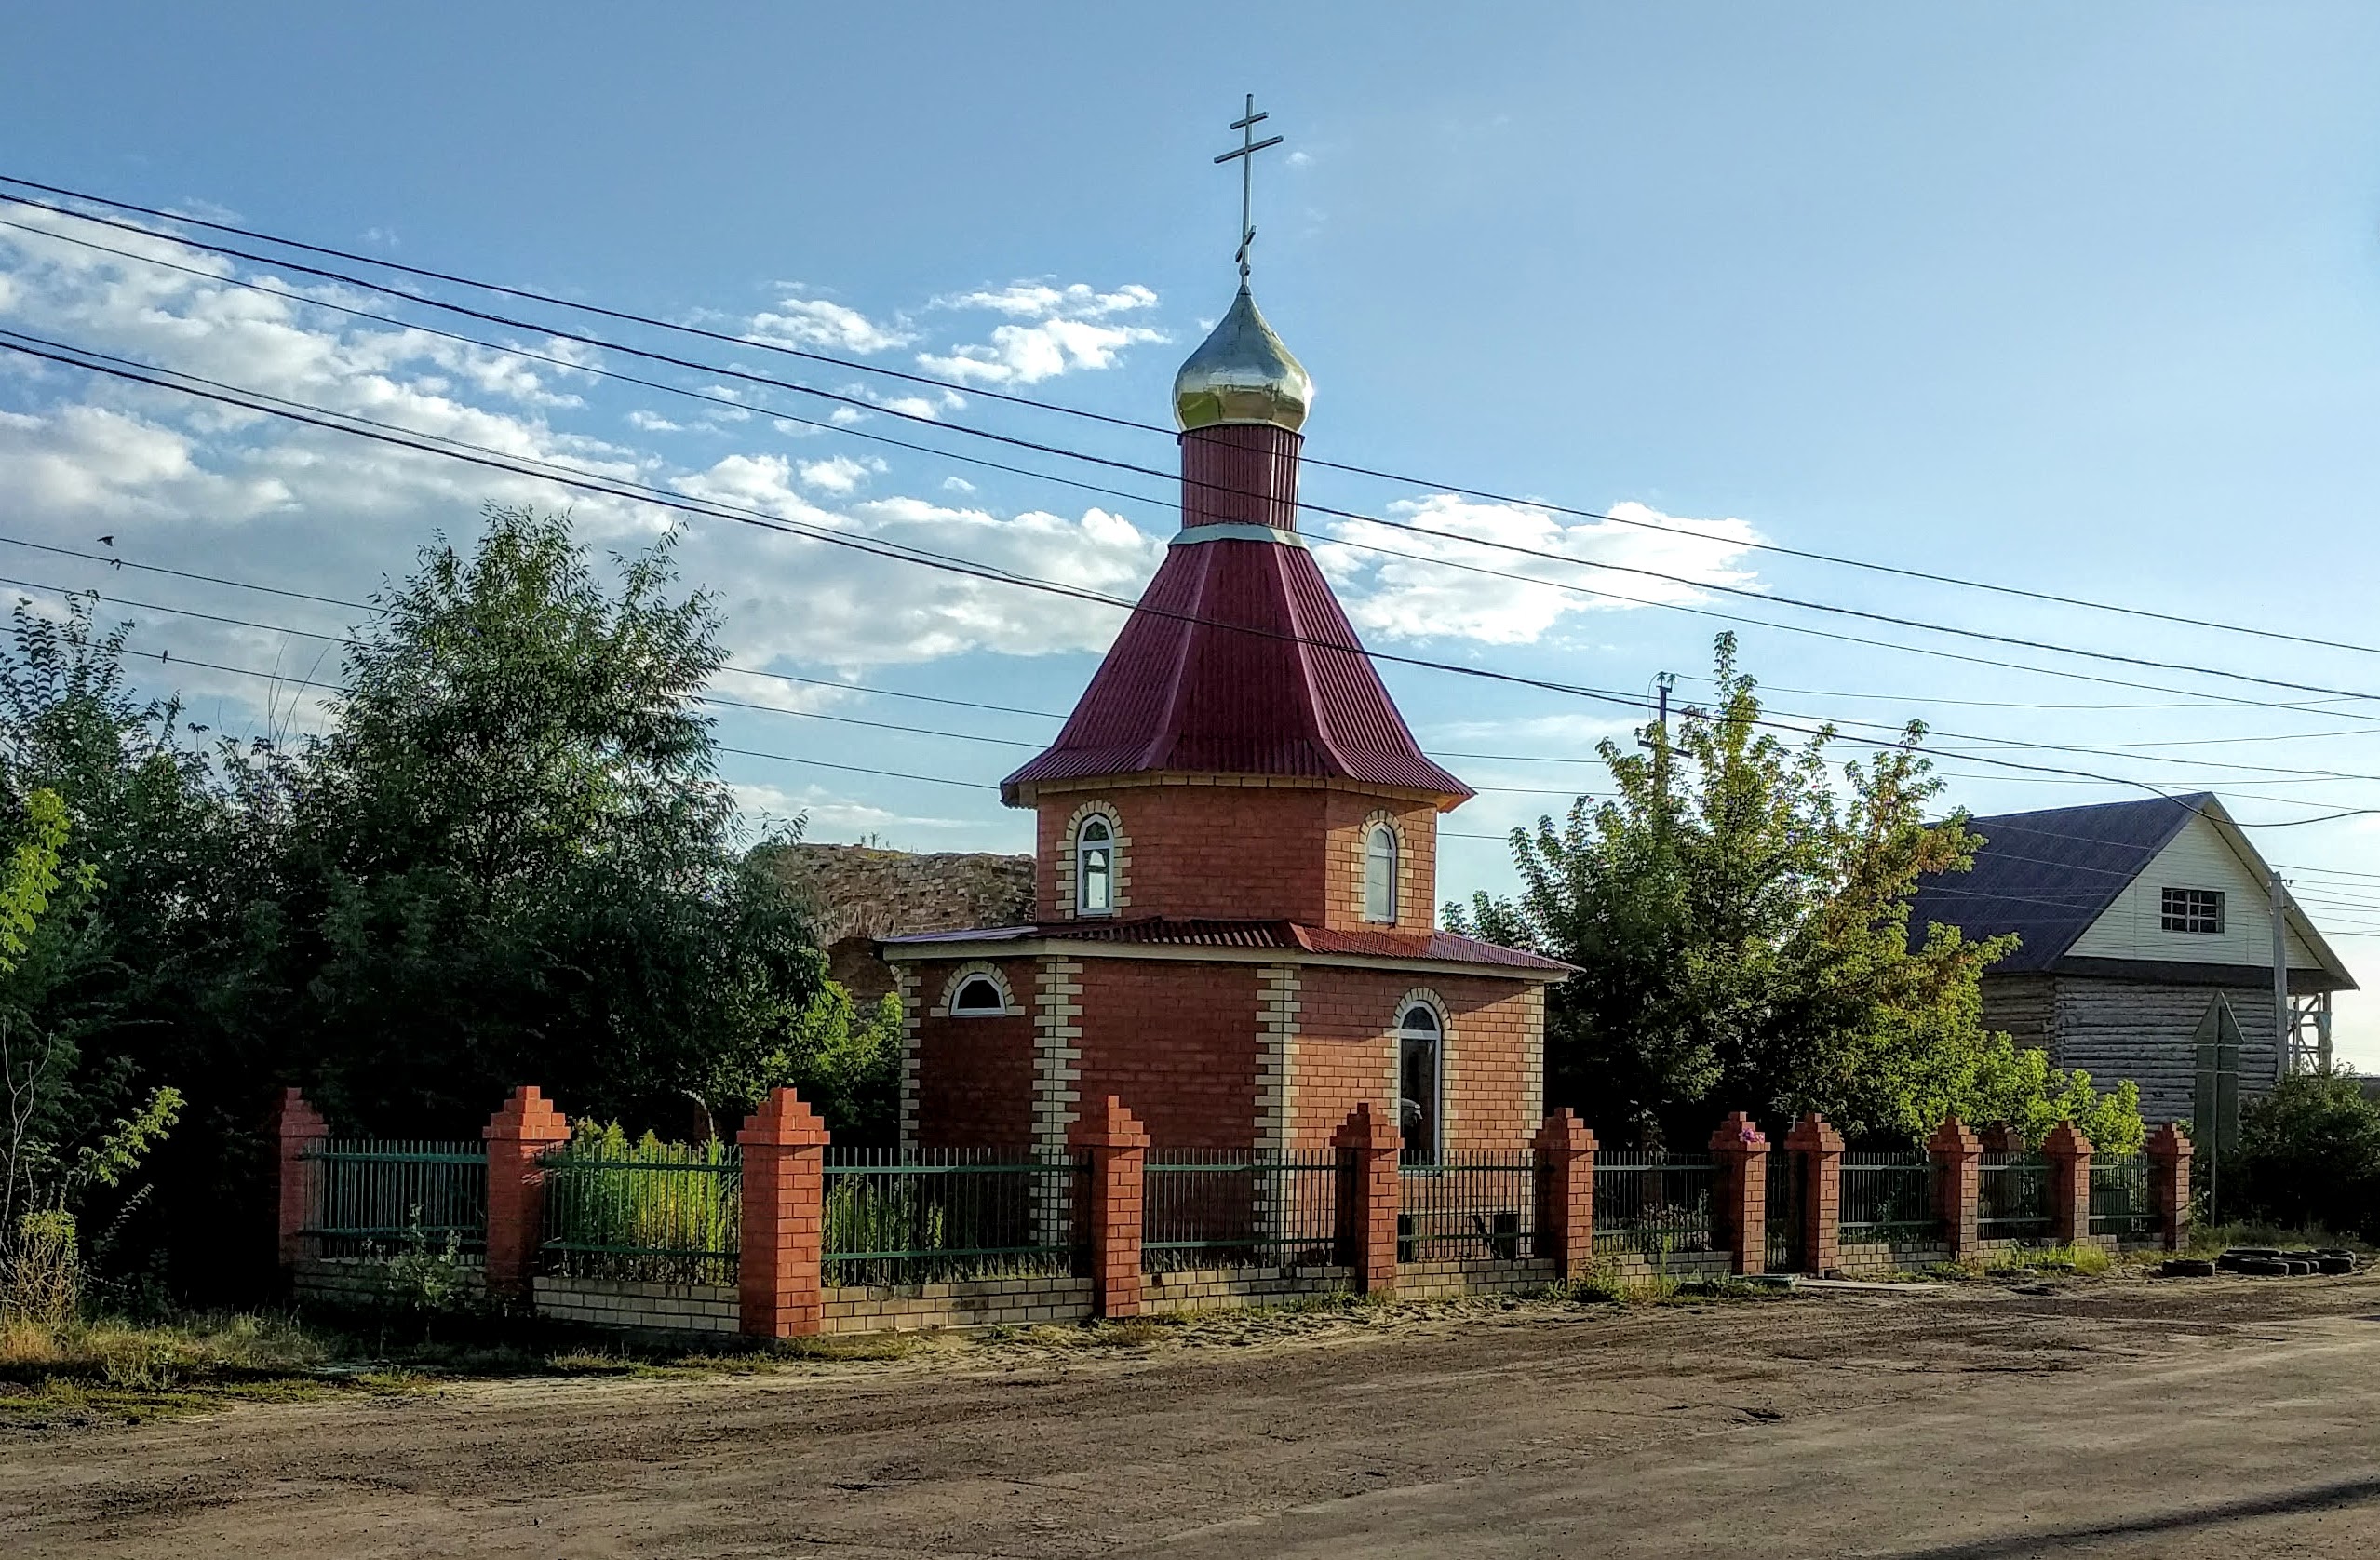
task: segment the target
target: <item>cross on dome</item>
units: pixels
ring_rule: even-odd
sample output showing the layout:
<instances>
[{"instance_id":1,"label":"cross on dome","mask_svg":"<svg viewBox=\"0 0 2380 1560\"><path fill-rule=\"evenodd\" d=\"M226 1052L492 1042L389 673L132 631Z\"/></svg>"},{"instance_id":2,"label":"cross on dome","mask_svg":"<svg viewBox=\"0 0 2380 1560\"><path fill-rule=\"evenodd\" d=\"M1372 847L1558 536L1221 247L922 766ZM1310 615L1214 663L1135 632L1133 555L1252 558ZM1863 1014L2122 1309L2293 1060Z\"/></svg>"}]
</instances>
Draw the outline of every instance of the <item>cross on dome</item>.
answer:
<instances>
[{"instance_id":1,"label":"cross on dome","mask_svg":"<svg viewBox=\"0 0 2380 1560\"><path fill-rule=\"evenodd\" d=\"M1243 133L1243 145L1213 158L1217 165L1240 159L1243 175L1243 205L1236 261L1244 285L1250 272L1249 252L1257 231L1252 222L1252 170L1255 153L1282 144L1284 138L1276 134L1260 141L1254 140L1254 127L1269 118L1268 114L1255 110L1253 93L1246 95L1244 115L1229 127Z\"/></svg>"}]
</instances>

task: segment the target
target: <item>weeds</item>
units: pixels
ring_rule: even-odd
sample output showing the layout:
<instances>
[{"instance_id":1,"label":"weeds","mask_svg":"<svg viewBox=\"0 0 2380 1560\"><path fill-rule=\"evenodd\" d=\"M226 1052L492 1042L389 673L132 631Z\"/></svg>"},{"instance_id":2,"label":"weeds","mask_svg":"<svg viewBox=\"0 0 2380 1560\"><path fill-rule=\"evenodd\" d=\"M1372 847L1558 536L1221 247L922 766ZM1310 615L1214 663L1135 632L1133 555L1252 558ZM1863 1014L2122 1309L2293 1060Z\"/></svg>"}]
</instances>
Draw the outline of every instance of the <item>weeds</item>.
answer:
<instances>
[{"instance_id":1,"label":"weeds","mask_svg":"<svg viewBox=\"0 0 2380 1560\"><path fill-rule=\"evenodd\" d=\"M2051 1245L1999 1252L1990 1259L1985 1271L1994 1276L2006 1276L2023 1272L2068 1274L2089 1277L2104 1275L2115 1265L2115 1257L2104 1247L2088 1244Z\"/></svg>"}]
</instances>

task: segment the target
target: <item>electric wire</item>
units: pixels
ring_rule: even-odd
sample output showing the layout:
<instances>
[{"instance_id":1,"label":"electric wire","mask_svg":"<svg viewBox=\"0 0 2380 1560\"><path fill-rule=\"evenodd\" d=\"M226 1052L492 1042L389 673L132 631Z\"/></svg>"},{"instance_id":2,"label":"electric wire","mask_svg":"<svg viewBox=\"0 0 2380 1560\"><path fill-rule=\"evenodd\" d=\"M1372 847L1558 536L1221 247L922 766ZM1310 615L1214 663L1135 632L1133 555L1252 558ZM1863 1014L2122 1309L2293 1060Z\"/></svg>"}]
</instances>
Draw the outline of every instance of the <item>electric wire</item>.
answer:
<instances>
[{"instance_id":1,"label":"electric wire","mask_svg":"<svg viewBox=\"0 0 2380 1560\"><path fill-rule=\"evenodd\" d=\"M1145 433L1171 436L1176 431L1155 424L819 352L747 335L733 335L680 322L324 246L186 213L178 213L2 173L0 182L94 205L402 275L739 347L753 347L838 369ZM1747 548L1841 567L2065 606L2317 647L2380 655L2380 647L2163 612L1761 541L1746 541ZM1311 465L1387 482L1706 541L1709 534L1687 528L1321 458L1310 458ZM219 249L179 234L168 234L43 201L0 193L1 199L201 248ZM272 257L242 256L259 264L291 264ZM358 285L378 286L361 279L317 272ZM417 302L435 303L419 295L396 293Z\"/></svg>"},{"instance_id":2,"label":"electric wire","mask_svg":"<svg viewBox=\"0 0 2380 1560\"><path fill-rule=\"evenodd\" d=\"M1722 584L1641 566L1578 557L1310 503L1299 500L1299 509L1355 523L1374 526L1507 553L1537 558L1576 568L1594 569L1661 580L1690 588L1810 612L2063 655L2220 679L2251 684L2365 700L2380 699L2380 693L2303 682L2233 670L2084 648L1923 620ZM736 378L803 395L817 397L881 414L1052 455L1171 480L1177 476L1159 469L886 407L865 399L729 367L701 363L609 340L513 318L439 299L409 292L367 279L172 234L160 234L141 226L0 192L0 199L251 262L306 273L414 303L514 329L536 331L552 338L622 353L722 377ZM696 333L746 345L770 344L698 329ZM1703 532L1680 531L1684 534L1718 545L1731 545L1731 539L1714 538ZM2380 647L2339 646L2328 640L2306 640L2332 648L2368 649L2380 654ZM865 367L814 354L796 354L848 367ZM2304 639L2267 630L2242 629L2261 637ZM1418 556L1413 561L1444 565L1451 560ZM1221 484L1201 484L1230 494L1244 491ZM313 249L294 241L267 239L291 248ZM1556 583L1523 575L1528 584L1546 585ZM1670 604L1657 601L1639 601L1643 605L1659 607ZM561 300L545 300L562 306L578 307ZM511 295L523 295L517 289L494 289ZM2198 619L2172 619L2204 626ZM37 188L31 182L8 181ZM1184 476L1179 478L1187 484L1196 481ZM1593 515L1598 519L1610 520L1610 516ZM644 321L669 329L664 322ZM371 263L368 257L352 257Z\"/></svg>"}]
</instances>

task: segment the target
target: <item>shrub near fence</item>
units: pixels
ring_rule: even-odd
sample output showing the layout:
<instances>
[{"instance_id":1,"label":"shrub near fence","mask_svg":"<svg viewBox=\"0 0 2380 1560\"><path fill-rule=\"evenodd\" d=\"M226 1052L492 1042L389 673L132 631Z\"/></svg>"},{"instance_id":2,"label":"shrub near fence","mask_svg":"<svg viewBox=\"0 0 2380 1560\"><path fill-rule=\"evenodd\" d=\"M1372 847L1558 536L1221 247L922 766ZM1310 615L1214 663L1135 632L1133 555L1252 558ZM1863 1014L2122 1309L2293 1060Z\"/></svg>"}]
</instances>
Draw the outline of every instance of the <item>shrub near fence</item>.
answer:
<instances>
[{"instance_id":1,"label":"shrub near fence","mask_svg":"<svg viewBox=\"0 0 2380 1560\"><path fill-rule=\"evenodd\" d=\"M1978 1181L1978 1235L1981 1240L2042 1240L2051 1230L2050 1172L2047 1160L2036 1153L1988 1150L1981 1155Z\"/></svg>"},{"instance_id":2,"label":"shrub near fence","mask_svg":"<svg viewBox=\"0 0 2380 1560\"><path fill-rule=\"evenodd\" d=\"M1598 1158L1595 1167L1593 1249L1598 1253L1637 1252L1652 1256L1669 1252L1696 1252L1711 1250L1711 1208L1716 1168L1710 1155L1647 1152L1625 1157Z\"/></svg>"},{"instance_id":3,"label":"shrub near fence","mask_svg":"<svg viewBox=\"0 0 2380 1560\"><path fill-rule=\"evenodd\" d=\"M1537 1166L1533 1154L1444 1154L1439 1163L1401 1165L1401 1207L1398 1229L1398 1261L1511 1260L1534 1255L1533 1225L1536 1202Z\"/></svg>"},{"instance_id":4,"label":"shrub near fence","mask_svg":"<svg viewBox=\"0 0 2380 1560\"><path fill-rule=\"evenodd\" d=\"M1928 1155L1917 1152L1846 1152L1840 1161L1840 1238L1846 1242L1885 1242L1923 1238L1940 1231L1941 1220L1935 1198L1935 1168Z\"/></svg>"},{"instance_id":5,"label":"shrub near fence","mask_svg":"<svg viewBox=\"0 0 2380 1560\"><path fill-rule=\"evenodd\" d=\"M2150 1163L2144 1155L2097 1157L2091 1165L2090 1233L2136 1237L2158 1229L2160 1217L2154 1193Z\"/></svg>"},{"instance_id":6,"label":"shrub near fence","mask_svg":"<svg viewBox=\"0 0 2380 1560\"><path fill-rule=\"evenodd\" d=\"M1334 1261L1341 1161L1337 1150L1288 1153L1152 1149L1144 1165L1142 1260L1144 1271L1165 1271L1218 1267L1325 1265Z\"/></svg>"},{"instance_id":7,"label":"shrub near fence","mask_svg":"<svg viewBox=\"0 0 2380 1560\"><path fill-rule=\"evenodd\" d=\"M487 1217L487 1157L479 1143L392 1140L324 1139L300 1156L307 1181L305 1234L315 1238L320 1255L333 1257L366 1255L414 1244L442 1250L450 1241L461 1252L484 1249Z\"/></svg>"},{"instance_id":8,"label":"shrub near fence","mask_svg":"<svg viewBox=\"0 0 2380 1560\"><path fill-rule=\"evenodd\" d=\"M630 1145L614 1134L609 1138L582 1139L550 1152L545 1161L543 1254L547 1270L563 1275L677 1284L726 1285L736 1283L741 1223L741 1159L737 1147L716 1139L693 1146L663 1143L651 1136Z\"/></svg>"},{"instance_id":9,"label":"shrub near fence","mask_svg":"<svg viewBox=\"0 0 2380 1560\"><path fill-rule=\"evenodd\" d=\"M1069 1273L1078 1271L1088 1239L1080 1213L1087 1207L1088 1161L1077 1155L1043 1156L1029 1150L888 1150L828 1148L825 1163L823 1283L827 1287L897 1287L967 1279Z\"/></svg>"}]
</instances>

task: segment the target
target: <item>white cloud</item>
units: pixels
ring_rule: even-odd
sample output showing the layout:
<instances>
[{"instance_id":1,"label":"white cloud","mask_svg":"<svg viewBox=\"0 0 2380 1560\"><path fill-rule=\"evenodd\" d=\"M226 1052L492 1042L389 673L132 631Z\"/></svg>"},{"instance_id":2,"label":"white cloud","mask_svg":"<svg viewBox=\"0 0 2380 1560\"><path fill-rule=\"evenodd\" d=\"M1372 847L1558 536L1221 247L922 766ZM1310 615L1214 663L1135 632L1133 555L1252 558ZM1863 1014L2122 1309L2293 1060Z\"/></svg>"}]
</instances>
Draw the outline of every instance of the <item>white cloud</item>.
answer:
<instances>
[{"instance_id":1,"label":"white cloud","mask_svg":"<svg viewBox=\"0 0 2380 1560\"><path fill-rule=\"evenodd\" d=\"M976 491L975 485L960 477L952 476L945 477L941 485L944 491L961 493L971 493Z\"/></svg>"},{"instance_id":2,"label":"white cloud","mask_svg":"<svg viewBox=\"0 0 2380 1560\"><path fill-rule=\"evenodd\" d=\"M1534 643L1571 612L1702 601L1701 585L1753 585L1757 577L1735 566L1758 533L1744 520L1674 518L1632 501L1614 505L1611 520L1575 520L1529 504L1485 503L1442 493L1391 504L1388 518L1440 534L1423 534L1374 521L1321 520L1316 560L1338 586L1351 620L1369 634L1405 639L1457 638L1499 644ZM1597 563L1655 570L1675 580L1588 567ZM1386 557L1374 546L1409 557Z\"/></svg>"},{"instance_id":3,"label":"white cloud","mask_svg":"<svg viewBox=\"0 0 2380 1560\"><path fill-rule=\"evenodd\" d=\"M880 459L858 460L848 456L837 455L823 460L801 463L798 468L801 481L809 487L840 495L854 492L871 474L884 472L886 464Z\"/></svg>"},{"instance_id":4,"label":"white cloud","mask_svg":"<svg viewBox=\"0 0 2380 1560\"><path fill-rule=\"evenodd\" d=\"M1155 308L1159 298L1152 289L1136 283L1104 292L1080 282L1058 287L1043 282L1019 282L1005 287L935 299L935 306L946 309L988 311L1031 322L995 326L988 342L958 344L942 353L921 353L916 360L931 372L974 384L1031 384L1072 370L1109 369L1126 346L1165 342L1165 333L1148 326L1117 322L1112 316Z\"/></svg>"},{"instance_id":5,"label":"white cloud","mask_svg":"<svg viewBox=\"0 0 2380 1560\"><path fill-rule=\"evenodd\" d=\"M781 300L774 310L753 315L746 330L746 339L770 344L825 349L868 355L905 346L914 339L909 332L873 321L860 312L827 301L791 296Z\"/></svg>"}]
</instances>

